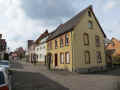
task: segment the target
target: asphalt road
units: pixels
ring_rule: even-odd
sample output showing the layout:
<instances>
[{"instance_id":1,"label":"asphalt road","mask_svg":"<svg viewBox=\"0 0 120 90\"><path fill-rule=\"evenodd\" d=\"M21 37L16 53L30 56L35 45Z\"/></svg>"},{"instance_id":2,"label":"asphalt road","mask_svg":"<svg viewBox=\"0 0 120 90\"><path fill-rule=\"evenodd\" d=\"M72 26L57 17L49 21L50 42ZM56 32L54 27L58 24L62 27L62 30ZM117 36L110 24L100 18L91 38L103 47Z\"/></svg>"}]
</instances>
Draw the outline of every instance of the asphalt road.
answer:
<instances>
[{"instance_id":1,"label":"asphalt road","mask_svg":"<svg viewBox=\"0 0 120 90\"><path fill-rule=\"evenodd\" d=\"M36 66L29 64L23 64L18 62L18 63L13 64L12 67L13 72L12 85L13 89L11 90L116 90L116 83L119 79L120 75L120 69L114 70L106 73L92 74L83 74L73 73L62 71L58 71L54 72L48 71L46 67L42 65L36 65Z\"/></svg>"}]
</instances>

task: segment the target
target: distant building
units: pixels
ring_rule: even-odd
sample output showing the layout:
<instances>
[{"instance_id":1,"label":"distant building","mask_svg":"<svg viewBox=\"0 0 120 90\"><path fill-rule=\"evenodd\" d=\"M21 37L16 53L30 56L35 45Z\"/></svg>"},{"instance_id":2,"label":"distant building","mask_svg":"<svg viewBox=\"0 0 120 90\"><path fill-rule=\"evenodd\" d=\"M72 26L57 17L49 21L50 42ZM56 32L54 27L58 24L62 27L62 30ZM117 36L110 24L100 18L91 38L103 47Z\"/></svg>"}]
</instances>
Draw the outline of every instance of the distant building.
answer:
<instances>
[{"instance_id":1,"label":"distant building","mask_svg":"<svg viewBox=\"0 0 120 90\"><path fill-rule=\"evenodd\" d=\"M120 40L116 39L117 38L112 38L111 41L113 43L108 44L106 49L108 50L115 49L115 53L114 51L113 56L120 56Z\"/></svg>"},{"instance_id":2,"label":"distant building","mask_svg":"<svg viewBox=\"0 0 120 90\"><path fill-rule=\"evenodd\" d=\"M112 43L109 43L106 48L107 51L111 51L112 53L108 55L111 55L112 59L112 64L120 64L120 40L117 39L113 37L111 40Z\"/></svg>"},{"instance_id":3,"label":"distant building","mask_svg":"<svg viewBox=\"0 0 120 90\"><path fill-rule=\"evenodd\" d=\"M37 57L35 53L35 42L32 40L28 40L28 60L30 63L34 63L36 61L36 57Z\"/></svg>"},{"instance_id":4,"label":"distant building","mask_svg":"<svg viewBox=\"0 0 120 90\"><path fill-rule=\"evenodd\" d=\"M112 63L113 59L112 56L115 51L115 49L114 48L110 48L111 45L113 45L113 42L111 40L107 39L105 39L104 44L105 44L105 48L106 60L106 66L109 67L107 68L112 67Z\"/></svg>"},{"instance_id":5,"label":"distant building","mask_svg":"<svg viewBox=\"0 0 120 90\"><path fill-rule=\"evenodd\" d=\"M5 39L2 39L2 34L0 34L0 60L3 59L5 59L6 51L7 47L7 43Z\"/></svg>"},{"instance_id":6,"label":"distant building","mask_svg":"<svg viewBox=\"0 0 120 90\"><path fill-rule=\"evenodd\" d=\"M48 36L49 34L47 29L43 34L41 34L39 38L35 41L36 45L35 46L35 52L37 56L37 62L41 63L45 63L47 52L47 45L46 41L48 38Z\"/></svg>"},{"instance_id":7,"label":"distant building","mask_svg":"<svg viewBox=\"0 0 120 90\"><path fill-rule=\"evenodd\" d=\"M20 47L15 50L15 51L17 55L19 58L20 59L25 58L25 49L24 51L23 47Z\"/></svg>"}]
</instances>

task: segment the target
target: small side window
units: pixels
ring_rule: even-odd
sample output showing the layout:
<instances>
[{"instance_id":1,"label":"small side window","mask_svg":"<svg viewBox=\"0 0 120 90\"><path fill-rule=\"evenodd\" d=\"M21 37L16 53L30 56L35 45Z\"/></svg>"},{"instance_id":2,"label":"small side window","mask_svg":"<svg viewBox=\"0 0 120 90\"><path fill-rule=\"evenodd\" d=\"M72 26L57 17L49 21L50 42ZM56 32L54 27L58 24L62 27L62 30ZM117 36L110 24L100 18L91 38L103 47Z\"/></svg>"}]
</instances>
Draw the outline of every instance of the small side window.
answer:
<instances>
[{"instance_id":1,"label":"small side window","mask_svg":"<svg viewBox=\"0 0 120 90\"><path fill-rule=\"evenodd\" d=\"M89 37L88 33L84 33L83 35L84 45L87 46L89 45Z\"/></svg>"},{"instance_id":2,"label":"small side window","mask_svg":"<svg viewBox=\"0 0 120 90\"><path fill-rule=\"evenodd\" d=\"M88 21L88 27L89 29L93 29L93 22L92 21Z\"/></svg>"},{"instance_id":3,"label":"small side window","mask_svg":"<svg viewBox=\"0 0 120 90\"><path fill-rule=\"evenodd\" d=\"M96 35L95 37L96 43L96 47L100 47L100 37Z\"/></svg>"},{"instance_id":4,"label":"small side window","mask_svg":"<svg viewBox=\"0 0 120 90\"><path fill-rule=\"evenodd\" d=\"M84 55L85 59L85 64L90 64L90 52L89 51L85 51Z\"/></svg>"}]
</instances>

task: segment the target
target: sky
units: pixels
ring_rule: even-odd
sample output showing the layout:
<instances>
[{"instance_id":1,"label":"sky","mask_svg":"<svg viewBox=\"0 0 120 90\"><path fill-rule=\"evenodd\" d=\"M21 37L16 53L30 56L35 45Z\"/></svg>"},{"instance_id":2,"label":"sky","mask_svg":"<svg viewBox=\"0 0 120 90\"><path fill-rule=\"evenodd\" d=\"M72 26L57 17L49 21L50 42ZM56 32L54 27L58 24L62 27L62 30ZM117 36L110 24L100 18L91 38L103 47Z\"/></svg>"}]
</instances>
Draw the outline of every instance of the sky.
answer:
<instances>
[{"instance_id":1,"label":"sky","mask_svg":"<svg viewBox=\"0 0 120 90\"><path fill-rule=\"evenodd\" d=\"M21 46L23 46L25 49L27 46L27 40L36 40L40 35L42 33L47 29L48 29L50 33L53 30L60 24L61 24L68 20L72 17L78 13L83 9L90 5L93 5L93 9L104 31L108 38L117 37L115 38L120 39L120 30L119 32L120 24L120 11L119 13L120 7L120 0L0 0L0 32L7 41L8 47L12 50L13 50Z\"/></svg>"}]
</instances>

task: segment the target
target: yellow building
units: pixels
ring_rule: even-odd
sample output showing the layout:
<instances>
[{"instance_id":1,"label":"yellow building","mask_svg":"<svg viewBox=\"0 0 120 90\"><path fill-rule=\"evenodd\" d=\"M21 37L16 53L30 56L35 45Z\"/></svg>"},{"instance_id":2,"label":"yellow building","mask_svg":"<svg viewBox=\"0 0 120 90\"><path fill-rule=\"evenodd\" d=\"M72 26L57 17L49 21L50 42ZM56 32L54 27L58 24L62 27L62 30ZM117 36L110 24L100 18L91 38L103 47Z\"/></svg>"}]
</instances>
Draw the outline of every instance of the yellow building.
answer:
<instances>
[{"instance_id":1,"label":"yellow building","mask_svg":"<svg viewBox=\"0 0 120 90\"><path fill-rule=\"evenodd\" d=\"M105 61L104 41L104 40L106 37L93 11L92 6L89 6L71 19L63 24L62 24L55 30L51 33L47 42L48 64L49 63L51 68L54 69L66 69L70 71L78 71L82 72L83 71L98 70L104 69L106 64Z\"/></svg>"}]
</instances>

